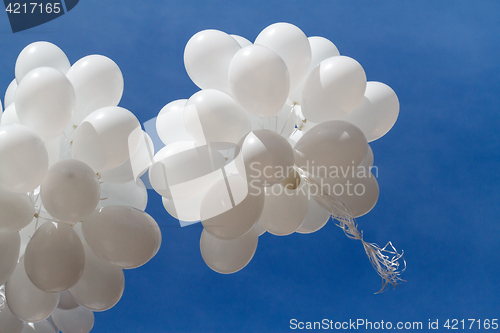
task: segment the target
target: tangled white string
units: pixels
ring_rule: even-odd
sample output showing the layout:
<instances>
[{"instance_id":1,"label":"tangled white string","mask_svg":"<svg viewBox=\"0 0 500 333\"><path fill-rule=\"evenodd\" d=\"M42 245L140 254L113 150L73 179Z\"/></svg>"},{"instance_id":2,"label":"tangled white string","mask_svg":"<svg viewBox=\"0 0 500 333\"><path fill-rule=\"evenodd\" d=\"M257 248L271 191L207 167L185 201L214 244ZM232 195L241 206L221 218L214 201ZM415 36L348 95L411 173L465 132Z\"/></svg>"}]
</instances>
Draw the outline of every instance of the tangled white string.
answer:
<instances>
[{"instance_id":1,"label":"tangled white string","mask_svg":"<svg viewBox=\"0 0 500 333\"><path fill-rule=\"evenodd\" d=\"M365 251L372 265L378 274L382 279L382 287L376 294L380 293L385 291L387 286L390 284L395 288L398 284L406 281L400 278L400 276L406 268L406 262L403 257L404 251L398 252L390 241L382 248L375 243L369 243L363 240L363 232L358 230L357 225L353 216L350 212L348 207L337 197L323 193L312 196L325 207L329 207L333 219L339 221L336 225L342 229L347 237L361 241ZM310 178L307 172L297 167L294 168L309 187L314 186L319 186L314 180Z\"/></svg>"}]
</instances>

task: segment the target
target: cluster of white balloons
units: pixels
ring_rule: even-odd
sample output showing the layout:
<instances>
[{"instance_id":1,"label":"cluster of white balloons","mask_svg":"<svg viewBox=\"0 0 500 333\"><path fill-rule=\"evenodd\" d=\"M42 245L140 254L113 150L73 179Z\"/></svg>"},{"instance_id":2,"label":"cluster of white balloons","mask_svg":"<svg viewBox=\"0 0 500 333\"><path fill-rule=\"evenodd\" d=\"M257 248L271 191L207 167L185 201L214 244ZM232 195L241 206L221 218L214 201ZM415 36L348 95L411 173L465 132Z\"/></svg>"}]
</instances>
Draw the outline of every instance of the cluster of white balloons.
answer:
<instances>
[{"instance_id":1,"label":"cluster of white balloons","mask_svg":"<svg viewBox=\"0 0 500 333\"><path fill-rule=\"evenodd\" d=\"M142 130L139 121L130 111L118 106L122 96L124 85L122 74L115 62L101 55L86 56L71 65L63 51L55 45L47 42L36 42L29 45L19 54L15 67L15 77L5 93L5 109L0 118L0 278L1 293L0 332L90 332L94 323L94 311L107 311L120 300L124 290L124 269L136 268L148 262L158 252L161 242L160 228L153 218L144 212L148 200L146 188L138 177L149 168L151 141Z\"/></svg>"},{"instance_id":2,"label":"cluster of white balloons","mask_svg":"<svg viewBox=\"0 0 500 333\"><path fill-rule=\"evenodd\" d=\"M197 33L187 43L184 54L185 67L190 78L201 89L189 98L168 103L159 113L156 124L158 135L166 146L156 154L148 176L153 188L162 195L165 208L172 215L182 221L201 221L204 227L200 243L202 257L210 268L221 273L233 273L248 265L256 250L259 236L266 231L275 235L288 235L295 232L306 234L314 232L323 227L334 213L329 201L342 203L351 218L362 216L372 209L378 200L379 190L376 178L372 173L373 154L368 142L378 139L389 131L398 117L399 103L395 91L381 82L368 82L363 68L355 59L340 55L335 45L324 37L308 37L296 26L286 23L276 23L265 28L252 43L243 37L216 30L205 30Z\"/></svg>"}]
</instances>

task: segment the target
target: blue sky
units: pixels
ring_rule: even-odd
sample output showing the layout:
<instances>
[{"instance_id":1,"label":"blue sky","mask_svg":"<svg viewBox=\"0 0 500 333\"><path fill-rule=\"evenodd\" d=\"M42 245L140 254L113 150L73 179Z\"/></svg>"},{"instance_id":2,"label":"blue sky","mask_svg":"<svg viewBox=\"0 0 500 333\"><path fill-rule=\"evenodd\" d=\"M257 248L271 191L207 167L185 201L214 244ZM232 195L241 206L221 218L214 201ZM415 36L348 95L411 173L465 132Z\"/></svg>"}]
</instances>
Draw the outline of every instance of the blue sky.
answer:
<instances>
[{"instance_id":1,"label":"blue sky","mask_svg":"<svg viewBox=\"0 0 500 333\"><path fill-rule=\"evenodd\" d=\"M384 245L389 239L404 252L409 266L403 276L408 282L394 290L374 296L381 284L369 263L359 242L347 239L332 222L315 234L279 237L266 234L260 238L256 256L244 270L228 276L215 273L205 265L199 252L200 225L182 228L163 209L159 195L151 191L147 210L160 225L163 235L163 245L156 257L143 267L126 272L126 292L117 306L106 312L96 314L95 332L289 332L289 321L354 320L423 322L425 329L429 319L443 324L446 319L497 319L500 306L500 257L499 192L500 178L500 42L500 1L248 1L176 1L82 0L71 12L47 24L16 34L11 32L6 14L0 14L0 97L14 76L14 66L18 53L29 43L40 40L50 41L63 49L72 63L85 55L102 54L112 58L121 68L125 81L125 92L120 105L134 112L142 123L154 117L165 104L176 99L188 98L199 89L189 80L182 61L184 46L192 35L203 29L217 29L253 40L266 25L282 21L295 24L309 36L322 36L334 41L341 54L355 58L362 64L369 80L385 82L397 92L401 106L399 119L391 131L372 145L379 172L380 197L376 207L358 221L366 240Z\"/></svg>"}]
</instances>

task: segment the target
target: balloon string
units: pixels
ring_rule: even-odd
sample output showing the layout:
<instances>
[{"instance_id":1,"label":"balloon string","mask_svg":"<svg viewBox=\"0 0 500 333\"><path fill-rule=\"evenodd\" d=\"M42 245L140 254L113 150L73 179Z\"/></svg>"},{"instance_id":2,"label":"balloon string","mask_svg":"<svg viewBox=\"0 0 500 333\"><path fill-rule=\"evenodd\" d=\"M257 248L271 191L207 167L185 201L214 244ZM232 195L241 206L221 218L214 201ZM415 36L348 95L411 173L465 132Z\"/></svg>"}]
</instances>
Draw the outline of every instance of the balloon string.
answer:
<instances>
[{"instance_id":1,"label":"balloon string","mask_svg":"<svg viewBox=\"0 0 500 333\"><path fill-rule=\"evenodd\" d=\"M294 111L296 104L297 103L293 103L292 106L292 107L285 121L282 129L280 133L280 135L282 135L285 129L288 122L292 117L291 117Z\"/></svg>"},{"instance_id":2,"label":"balloon string","mask_svg":"<svg viewBox=\"0 0 500 333\"><path fill-rule=\"evenodd\" d=\"M363 232L358 230L354 217L348 208L338 197L327 194L317 194L312 197L324 206L329 207L333 218L339 222L336 225L342 229L347 237L356 240L360 240L369 259L375 270L382 279L382 287L376 294L386 291L386 287L390 284L395 288L400 282L407 282L399 277L406 270L406 262L403 257L404 251L399 254L390 241L382 248L375 243L369 243L363 240ZM309 177L308 173L296 166L294 168L309 187L314 186L319 189L319 185L314 180ZM400 261L401 259L403 268L399 271Z\"/></svg>"}]
</instances>

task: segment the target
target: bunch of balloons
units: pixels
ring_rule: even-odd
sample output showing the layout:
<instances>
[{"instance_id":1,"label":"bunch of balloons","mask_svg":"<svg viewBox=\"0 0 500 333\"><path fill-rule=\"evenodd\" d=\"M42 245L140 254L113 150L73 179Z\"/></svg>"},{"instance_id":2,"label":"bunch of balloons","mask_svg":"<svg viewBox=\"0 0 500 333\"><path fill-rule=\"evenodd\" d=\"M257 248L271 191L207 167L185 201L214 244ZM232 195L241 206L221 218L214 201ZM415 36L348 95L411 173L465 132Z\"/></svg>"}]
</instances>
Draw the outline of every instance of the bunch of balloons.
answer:
<instances>
[{"instance_id":1,"label":"bunch of balloons","mask_svg":"<svg viewBox=\"0 0 500 333\"><path fill-rule=\"evenodd\" d=\"M72 65L62 50L49 42L37 42L27 46L19 55L15 67L15 77L5 93L5 110L0 119L0 284L0 332L90 332L94 323L93 311L106 311L120 300L124 290L124 269L136 268L148 262L158 252L161 242L160 228L153 218L144 212L148 200L146 188L138 177L147 170L151 143L134 114L118 105L122 96L124 84L120 68L110 59L100 55L86 56Z\"/></svg>"},{"instance_id":2,"label":"bunch of balloons","mask_svg":"<svg viewBox=\"0 0 500 333\"><path fill-rule=\"evenodd\" d=\"M184 54L185 67L190 78L201 89L189 98L168 103L159 113L156 124L158 135L166 146L155 155L149 174L151 185L162 196L166 211L180 220L190 222L201 221L204 227L200 242L202 258L210 268L221 273L233 273L248 265L256 250L259 236L266 231L275 235L288 235L295 232L306 234L320 230L332 216L348 236L361 241L373 265L383 279L383 290L388 283L395 285L399 281L398 260L403 257L393 248L380 248L375 244L366 243L353 218L367 214L378 201L379 189L373 167L373 154L368 142L378 139L389 131L398 117L399 105L397 96L389 86L378 82L368 82L362 66L355 59L340 55L335 45L324 37L308 37L296 26L286 23L276 23L265 28L252 43L243 37L216 30L205 30L197 33L187 43Z\"/></svg>"}]
</instances>

